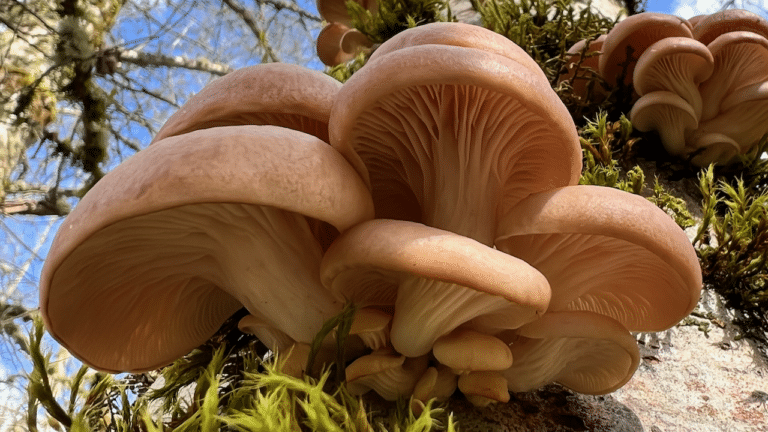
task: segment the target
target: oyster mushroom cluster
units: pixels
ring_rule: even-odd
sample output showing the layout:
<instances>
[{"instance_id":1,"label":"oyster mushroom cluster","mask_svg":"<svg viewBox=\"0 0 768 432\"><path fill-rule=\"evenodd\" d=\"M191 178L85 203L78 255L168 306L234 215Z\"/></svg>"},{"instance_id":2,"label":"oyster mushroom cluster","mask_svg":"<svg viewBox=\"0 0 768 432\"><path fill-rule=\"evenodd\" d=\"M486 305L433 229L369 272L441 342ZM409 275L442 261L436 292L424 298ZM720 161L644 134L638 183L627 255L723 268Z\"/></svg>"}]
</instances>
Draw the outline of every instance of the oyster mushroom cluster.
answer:
<instances>
[{"instance_id":1,"label":"oyster mushroom cluster","mask_svg":"<svg viewBox=\"0 0 768 432\"><path fill-rule=\"evenodd\" d=\"M228 317L243 306L250 312L238 325L278 353L288 353L287 369L297 375L303 372L311 342L324 323L350 301L360 307L350 330L346 375L349 391L359 395L372 390L388 400L413 396L416 406L432 398L446 399L458 389L476 405L509 400L509 391L522 392L556 381L585 394L612 392L630 379L640 360L632 331L659 331L672 326L694 309L702 285L699 264L690 242L668 215L643 198L610 188L577 185L581 167L579 140L571 117L534 61L512 41L477 26L445 22L410 29L384 43L344 86L321 73L286 64L254 65L218 79L193 97L164 125L151 145L110 172L85 196L60 227L41 276L41 310L50 333L84 363L105 371L143 371L161 367L206 341ZM319 358L332 356L333 341L328 341Z\"/></svg>"},{"instance_id":2,"label":"oyster mushroom cluster","mask_svg":"<svg viewBox=\"0 0 768 432\"><path fill-rule=\"evenodd\" d=\"M747 154L768 131L768 21L758 15L742 10L729 9L714 14L686 20L675 16L657 13L643 13L631 16L617 24L606 36L597 39L585 48L585 40L571 48L572 62L577 62L582 51L601 51L601 55L586 58L581 65L592 71L598 71L608 86L633 85L637 98L630 113L630 119L635 128L642 131L657 131L665 148L670 154L690 158L694 165L727 164L740 160L737 156ZM584 80L573 86L576 94L586 94ZM580 72L571 71L561 79L569 79L577 72L581 78L587 76L586 69Z\"/></svg>"},{"instance_id":3,"label":"oyster mushroom cluster","mask_svg":"<svg viewBox=\"0 0 768 432\"><path fill-rule=\"evenodd\" d=\"M327 23L318 35L316 46L318 57L326 66L334 66L352 60L361 52L371 49L373 43L363 33L352 27L351 19L347 9L345 0L317 0L316 4L319 14ZM365 9L373 13L377 13L378 5L377 0L354 0Z\"/></svg>"}]
</instances>

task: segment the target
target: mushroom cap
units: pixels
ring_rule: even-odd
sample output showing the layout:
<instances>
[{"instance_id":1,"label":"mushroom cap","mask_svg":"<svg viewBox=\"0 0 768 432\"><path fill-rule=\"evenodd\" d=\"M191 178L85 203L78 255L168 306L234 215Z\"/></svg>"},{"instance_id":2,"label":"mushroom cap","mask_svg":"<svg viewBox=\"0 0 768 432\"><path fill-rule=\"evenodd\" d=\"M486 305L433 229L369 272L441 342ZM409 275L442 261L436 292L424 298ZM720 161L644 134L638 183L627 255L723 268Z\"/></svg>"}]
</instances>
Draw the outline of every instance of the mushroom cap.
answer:
<instances>
[{"instance_id":1,"label":"mushroom cap","mask_svg":"<svg viewBox=\"0 0 768 432\"><path fill-rule=\"evenodd\" d=\"M768 80L750 85L738 88L725 98L721 104L721 111L719 115L705 122L701 122L692 140L699 141L699 137L713 133L717 133L727 136L738 144L741 153L747 153L768 131ZM720 160L721 163L728 163L724 160Z\"/></svg>"},{"instance_id":2,"label":"mushroom cap","mask_svg":"<svg viewBox=\"0 0 768 432\"><path fill-rule=\"evenodd\" d=\"M627 85L631 83L636 62L646 49L659 40L669 37L692 37L691 26L685 19L671 15L651 12L646 12L630 16L620 22L609 32L603 45L603 51L599 61L599 70L601 75L606 81L608 85L616 85L621 75L625 69L624 82ZM631 58L627 58L628 50L631 51Z\"/></svg>"},{"instance_id":3,"label":"mushroom cap","mask_svg":"<svg viewBox=\"0 0 768 432\"><path fill-rule=\"evenodd\" d=\"M458 388L474 406L483 407L487 406L491 403L496 402L507 403L510 399L507 380L501 371L476 371L459 376L458 381Z\"/></svg>"},{"instance_id":4,"label":"mushroom cap","mask_svg":"<svg viewBox=\"0 0 768 432\"><path fill-rule=\"evenodd\" d=\"M703 99L704 107L701 120L706 121L715 117L723 110L722 103L725 98L739 88L763 82L768 80L768 39L758 34L746 31L738 31L723 34L719 36L707 46L714 56L714 70L710 79L702 83L700 90Z\"/></svg>"},{"instance_id":5,"label":"mushroom cap","mask_svg":"<svg viewBox=\"0 0 768 432\"><path fill-rule=\"evenodd\" d=\"M707 46L693 39L685 37L667 37L653 44L641 55L634 70L633 81L635 89L640 96L655 91L669 91L677 94L687 101L693 108L697 119L701 116L702 108L702 100L698 85L709 78L714 68L714 60L712 54Z\"/></svg>"},{"instance_id":6,"label":"mushroom cap","mask_svg":"<svg viewBox=\"0 0 768 432\"><path fill-rule=\"evenodd\" d=\"M694 107L678 94L668 91L653 91L640 97L630 110L630 121L637 130L646 132L654 130L659 134L661 142L670 155L683 155L691 151L685 147L687 139L699 125L698 118Z\"/></svg>"},{"instance_id":7,"label":"mushroom cap","mask_svg":"<svg viewBox=\"0 0 768 432\"><path fill-rule=\"evenodd\" d=\"M165 138L190 132L196 130L220 126L249 125L275 125L306 132L328 142L328 124L331 105L341 85L338 81L320 72L285 63L269 63L242 68L212 82L192 97L173 115L167 120L154 139L153 143Z\"/></svg>"},{"instance_id":8,"label":"mushroom cap","mask_svg":"<svg viewBox=\"0 0 768 432\"><path fill-rule=\"evenodd\" d=\"M352 362L346 369L347 388L352 395L359 396L372 389L386 400L393 401L401 397L410 397L418 381L428 368L428 359L426 355L414 358L408 358L383 350L359 358Z\"/></svg>"},{"instance_id":9,"label":"mushroom cap","mask_svg":"<svg viewBox=\"0 0 768 432\"><path fill-rule=\"evenodd\" d=\"M470 371L495 370L504 370L512 366L513 359L508 346L499 339L491 335L467 329L458 329L437 339L434 344L432 353L438 362L449 367L456 373L462 373Z\"/></svg>"},{"instance_id":10,"label":"mushroom cap","mask_svg":"<svg viewBox=\"0 0 768 432\"><path fill-rule=\"evenodd\" d=\"M335 66L351 60L364 49L371 47L372 43L366 36L357 30L349 27L341 23L335 22L326 25L320 32L317 39L317 52L318 56L323 63L328 66Z\"/></svg>"},{"instance_id":11,"label":"mushroom cap","mask_svg":"<svg viewBox=\"0 0 768 432\"><path fill-rule=\"evenodd\" d=\"M398 50L405 48L424 45L435 45L452 46L479 50L511 59L523 65L533 74L540 76L543 80L548 81L546 75L533 58L520 47L505 36L476 25L452 22L435 22L409 29L399 33L388 40L374 51L369 60L373 60Z\"/></svg>"},{"instance_id":12,"label":"mushroom cap","mask_svg":"<svg viewBox=\"0 0 768 432\"><path fill-rule=\"evenodd\" d=\"M492 243L496 218L520 199L533 192L576 183L581 169L581 151L574 124L568 111L548 84L519 61L475 48L428 44L400 48L371 60L348 80L340 91L331 112L330 143L346 157L370 186L374 197L377 217L415 221L470 237L486 244ZM385 42L379 49L387 49Z\"/></svg>"},{"instance_id":13,"label":"mushroom cap","mask_svg":"<svg viewBox=\"0 0 768 432\"><path fill-rule=\"evenodd\" d=\"M706 167L713 163L718 164L727 165L735 160L737 155L742 154L742 149L736 141L726 135L719 133L705 133L692 138L694 153L691 159L691 164L701 167Z\"/></svg>"},{"instance_id":14,"label":"mushroom cap","mask_svg":"<svg viewBox=\"0 0 768 432\"><path fill-rule=\"evenodd\" d=\"M697 21L692 33L692 36L703 44L708 45L718 37L723 34L736 31L749 31L763 36L768 38L768 21L759 15L745 10L737 9L726 9L721 11L711 14Z\"/></svg>"},{"instance_id":15,"label":"mushroom cap","mask_svg":"<svg viewBox=\"0 0 768 432\"><path fill-rule=\"evenodd\" d=\"M351 20L346 5L346 1L342 0L317 0L316 4L318 12L323 19L328 22L336 22L341 23L347 26L351 26ZM354 0L366 9L372 12L377 11L378 5L377 0Z\"/></svg>"},{"instance_id":16,"label":"mushroom cap","mask_svg":"<svg viewBox=\"0 0 768 432\"><path fill-rule=\"evenodd\" d=\"M635 338L617 321L604 315L583 311L566 311L562 312L548 312L539 319L516 330L517 336L510 347L516 362L502 374L508 381L508 389L513 392L523 392L532 390L552 382L557 382L577 392L588 394L606 394L620 388L631 378L638 366L640 357Z\"/></svg>"},{"instance_id":17,"label":"mushroom cap","mask_svg":"<svg viewBox=\"0 0 768 432\"><path fill-rule=\"evenodd\" d=\"M546 310L549 300L549 288L546 279L537 271L521 260L465 237L449 232L411 222L388 220L375 220L359 224L340 236L331 246L324 255L320 270L322 283L337 296L351 301L360 306L396 306L391 328L391 344L399 352L413 358L428 353L436 339L468 321L488 315L488 320L502 328L515 328L534 319Z\"/></svg>"},{"instance_id":18,"label":"mushroom cap","mask_svg":"<svg viewBox=\"0 0 768 432\"><path fill-rule=\"evenodd\" d=\"M700 265L695 252L686 235L665 212L642 197L611 188L579 185L531 195L510 212L500 225L500 235L496 242L498 249L524 259L545 275L552 289L552 298L548 311L586 310L612 317L633 331L660 331L671 327L691 312L698 301L702 284Z\"/></svg>"},{"instance_id":19,"label":"mushroom cap","mask_svg":"<svg viewBox=\"0 0 768 432\"><path fill-rule=\"evenodd\" d=\"M229 316L244 305L298 342L310 342L329 313L335 313L341 307L320 286L318 269L322 249L308 226L308 218L328 222L341 231L372 217L372 204L366 187L345 160L327 144L308 134L272 126L238 126L206 129L160 141L121 164L96 184L64 221L55 238L42 271L40 290L41 313L50 333L75 356L94 368L109 371L148 371L171 362L207 340ZM298 315L284 311L278 300L264 308L249 303L251 296L282 295L291 306L304 305ZM266 274L279 279L281 292L256 280ZM289 256L292 271L275 272L280 256ZM269 232L278 233L286 238L270 241ZM299 292L288 289L296 284L302 285ZM277 325L285 319L295 327ZM310 289L302 284L314 284L318 289Z\"/></svg>"},{"instance_id":20,"label":"mushroom cap","mask_svg":"<svg viewBox=\"0 0 768 432\"><path fill-rule=\"evenodd\" d=\"M587 97L587 86L593 75L599 75L599 63L600 53L607 35L603 34L590 42L588 47L586 46L587 40L584 39L577 42L567 50L569 57L567 65L568 71L559 76L558 82L571 81L571 85L573 89L573 94L583 98ZM593 97L604 98L604 92L598 88L592 91L600 92ZM582 59L582 54L588 54L586 58ZM579 65L578 70L575 65ZM596 53L598 55L590 55Z\"/></svg>"}]
</instances>

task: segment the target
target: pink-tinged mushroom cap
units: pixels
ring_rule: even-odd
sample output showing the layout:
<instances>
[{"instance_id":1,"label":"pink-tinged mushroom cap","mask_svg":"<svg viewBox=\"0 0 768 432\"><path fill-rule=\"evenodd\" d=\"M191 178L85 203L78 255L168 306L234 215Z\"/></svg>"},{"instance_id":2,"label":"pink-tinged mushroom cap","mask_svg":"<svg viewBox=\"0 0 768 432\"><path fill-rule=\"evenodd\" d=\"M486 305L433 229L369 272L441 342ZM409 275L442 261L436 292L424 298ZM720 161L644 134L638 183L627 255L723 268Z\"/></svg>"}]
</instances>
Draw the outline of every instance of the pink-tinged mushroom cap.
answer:
<instances>
[{"instance_id":1,"label":"pink-tinged mushroom cap","mask_svg":"<svg viewBox=\"0 0 768 432\"><path fill-rule=\"evenodd\" d=\"M306 132L328 142L328 122L331 105L342 83L320 72L285 63L270 63L257 65L240 69L216 80L206 86L198 93L190 98L161 128L153 142L172 136L183 134L196 130L220 126L249 125L275 125Z\"/></svg>"},{"instance_id":2,"label":"pink-tinged mushroom cap","mask_svg":"<svg viewBox=\"0 0 768 432\"><path fill-rule=\"evenodd\" d=\"M510 339L511 348L515 361L512 367L503 372L511 392L529 391L553 382L557 382L577 392L588 394L606 394L620 388L631 378L638 366L640 357L635 339L619 322L603 315L582 311L548 312L540 319L518 329L516 337Z\"/></svg>"},{"instance_id":3,"label":"pink-tinged mushroom cap","mask_svg":"<svg viewBox=\"0 0 768 432\"><path fill-rule=\"evenodd\" d=\"M691 159L691 164L701 167L706 167L713 163L720 164L730 164L736 157L736 156L743 153L742 149L736 141L724 134L711 132L713 133L703 133L692 138L692 150L693 156Z\"/></svg>"},{"instance_id":4,"label":"pink-tinged mushroom cap","mask_svg":"<svg viewBox=\"0 0 768 432\"><path fill-rule=\"evenodd\" d=\"M409 358L389 352L384 349L358 358L347 367L345 371L347 383L347 389L352 395L357 396L367 393L369 390L373 390L386 400L393 401L401 397L410 397L417 383L427 370L428 366L428 359L426 355L414 358Z\"/></svg>"},{"instance_id":5,"label":"pink-tinged mushroom cap","mask_svg":"<svg viewBox=\"0 0 768 432\"><path fill-rule=\"evenodd\" d=\"M356 29L352 29L341 23L334 22L327 25L320 32L317 39L317 52L318 56L323 63L328 66L335 66L349 61L353 59L360 53L372 46L371 41L363 34Z\"/></svg>"},{"instance_id":6,"label":"pink-tinged mushroom cap","mask_svg":"<svg viewBox=\"0 0 768 432\"><path fill-rule=\"evenodd\" d=\"M497 219L505 210L530 193L576 183L581 169L581 152L575 127L569 113L547 82L518 61L479 49L465 47L427 44L401 48L371 60L344 84L332 108L330 132L331 142L355 167L371 188L378 217L415 221L470 237L488 245L492 243ZM385 49L389 41L378 48Z\"/></svg>"},{"instance_id":7,"label":"pink-tinged mushroom cap","mask_svg":"<svg viewBox=\"0 0 768 432\"><path fill-rule=\"evenodd\" d=\"M712 133L718 133L726 136L737 143L742 154L746 153L751 150L754 146L768 131L768 80L737 89L722 101L720 114L708 121L700 123L699 127L692 138L693 142L698 142L702 137ZM726 163L733 160L725 158L718 161L721 163Z\"/></svg>"},{"instance_id":8,"label":"pink-tinged mushroom cap","mask_svg":"<svg viewBox=\"0 0 768 432\"><path fill-rule=\"evenodd\" d=\"M523 49L506 37L497 33L476 25L451 22L440 22L419 26L397 34L382 45L371 55L371 59L375 59L395 51L405 48L423 45L438 45L453 46L479 50L505 57L520 63L527 68L532 74L540 76L543 80L548 81L546 75L533 58L528 55Z\"/></svg>"},{"instance_id":9,"label":"pink-tinged mushroom cap","mask_svg":"<svg viewBox=\"0 0 768 432\"><path fill-rule=\"evenodd\" d=\"M576 43L568 49L567 54L569 58L567 65L567 72L563 74L558 78L558 82L570 81L573 90L573 94L583 98L587 97L588 88L587 87L593 76L599 75L599 64L600 52L607 36L604 34L590 42L587 48L585 39ZM605 97L604 91L598 87L593 90L593 98L601 99ZM586 57L582 59L582 54L586 54Z\"/></svg>"},{"instance_id":10,"label":"pink-tinged mushroom cap","mask_svg":"<svg viewBox=\"0 0 768 432\"><path fill-rule=\"evenodd\" d=\"M232 313L243 306L268 325L297 342L310 343L325 320L337 313L342 306L320 284L318 269L323 249L311 229L311 220L325 221L342 231L374 215L368 189L347 162L325 142L304 133L271 126L238 126L206 129L162 140L133 156L104 177L65 219L52 245L41 275L40 302L42 316L51 334L84 363L104 371L148 371L171 362L207 340Z\"/></svg>"},{"instance_id":11,"label":"pink-tinged mushroom cap","mask_svg":"<svg viewBox=\"0 0 768 432\"><path fill-rule=\"evenodd\" d=\"M392 345L396 351L409 357L415 357L429 353L438 338L449 333L459 326L470 321L479 328L500 330L516 328L534 319L546 310L549 299L549 288L546 279L536 270L521 260L465 237L449 232L411 222L388 220L373 220L353 227L334 242L324 256L321 266L321 277L323 284L339 297L353 302L361 306L395 307L390 333Z\"/></svg>"},{"instance_id":12,"label":"pink-tinged mushroom cap","mask_svg":"<svg viewBox=\"0 0 768 432\"><path fill-rule=\"evenodd\" d=\"M345 0L317 0L316 3L317 9L320 15L325 21L332 22L336 22L351 26L351 19L347 9ZM354 0L359 4L369 11L374 12L378 10L378 4L376 0Z\"/></svg>"},{"instance_id":13,"label":"pink-tinged mushroom cap","mask_svg":"<svg viewBox=\"0 0 768 432\"><path fill-rule=\"evenodd\" d=\"M642 197L611 188L579 185L532 195L510 211L500 225L499 237L496 242L498 249L523 259L542 272L550 283L552 296L548 311L583 310L599 313L614 318L633 331L659 331L669 328L688 315L697 303L702 285L701 269L693 248L685 234L666 213Z\"/></svg>"},{"instance_id":14,"label":"pink-tinged mushroom cap","mask_svg":"<svg viewBox=\"0 0 768 432\"><path fill-rule=\"evenodd\" d=\"M719 114L722 109L723 100L737 89L768 80L768 39L755 33L744 31L726 33L718 37L708 45L708 49L712 52L715 62L714 72L710 78L701 85L700 90L704 104L704 109L701 117L702 121L710 120Z\"/></svg>"},{"instance_id":15,"label":"pink-tinged mushroom cap","mask_svg":"<svg viewBox=\"0 0 768 432\"><path fill-rule=\"evenodd\" d=\"M641 96L633 106L630 112L630 119L634 128L642 132L656 131L659 135L661 142L670 155L686 155L690 150L686 148L686 142L688 138L699 125L695 109L682 97L675 93L667 91L654 91Z\"/></svg>"},{"instance_id":16,"label":"pink-tinged mushroom cap","mask_svg":"<svg viewBox=\"0 0 768 432\"><path fill-rule=\"evenodd\" d=\"M660 13L646 12L630 16L618 23L608 34L603 47L603 53L600 57L599 64L600 73L609 85L616 85L619 81L619 77L624 73L624 81L627 85L631 83L636 62L647 48L659 40L670 37L692 37L691 27L687 20L675 16Z\"/></svg>"},{"instance_id":17,"label":"pink-tinged mushroom cap","mask_svg":"<svg viewBox=\"0 0 768 432\"><path fill-rule=\"evenodd\" d=\"M756 14L745 10L737 9L727 9L709 15L702 19L697 21L692 33L693 37L702 43L708 45L721 35L729 32L744 31L752 32L768 38L768 21Z\"/></svg>"},{"instance_id":18,"label":"pink-tinged mushroom cap","mask_svg":"<svg viewBox=\"0 0 768 432\"><path fill-rule=\"evenodd\" d=\"M713 57L707 46L693 39L685 37L668 37L657 42L650 46L640 57L635 68L633 78L634 88L640 96L656 91L669 91L675 93L684 99L691 105L698 120L702 111L702 99L699 89L699 84L709 78L713 71L714 65Z\"/></svg>"}]
</instances>

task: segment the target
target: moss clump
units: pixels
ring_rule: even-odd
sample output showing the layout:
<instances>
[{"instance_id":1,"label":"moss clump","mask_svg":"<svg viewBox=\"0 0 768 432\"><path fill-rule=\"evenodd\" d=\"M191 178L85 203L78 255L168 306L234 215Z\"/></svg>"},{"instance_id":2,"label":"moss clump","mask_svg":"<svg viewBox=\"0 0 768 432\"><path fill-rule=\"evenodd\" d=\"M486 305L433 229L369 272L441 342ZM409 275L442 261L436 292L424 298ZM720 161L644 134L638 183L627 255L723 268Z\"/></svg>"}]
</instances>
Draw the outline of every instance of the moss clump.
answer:
<instances>
[{"instance_id":1,"label":"moss clump","mask_svg":"<svg viewBox=\"0 0 768 432\"><path fill-rule=\"evenodd\" d=\"M704 198L703 207L703 220L694 239L694 243L702 266L704 284L724 296L728 306L741 312L737 319L743 330L752 338L768 344L765 335L768 330L768 263L768 190L756 193L748 187L742 179L736 179L731 183L724 180L715 180L715 169L711 166L700 174L700 187Z\"/></svg>"},{"instance_id":2,"label":"moss clump","mask_svg":"<svg viewBox=\"0 0 768 432\"><path fill-rule=\"evenodd\" d=\"M366 9L360 4L353 0L348 0L346 4L352 22L352 26L368 37L370 41L376 44L382 43L399 33L410 28L429 23L437 22L454 21L446 0L384 0L378 1L377 11L372 12Z\"/></svg>"}]
</instances>

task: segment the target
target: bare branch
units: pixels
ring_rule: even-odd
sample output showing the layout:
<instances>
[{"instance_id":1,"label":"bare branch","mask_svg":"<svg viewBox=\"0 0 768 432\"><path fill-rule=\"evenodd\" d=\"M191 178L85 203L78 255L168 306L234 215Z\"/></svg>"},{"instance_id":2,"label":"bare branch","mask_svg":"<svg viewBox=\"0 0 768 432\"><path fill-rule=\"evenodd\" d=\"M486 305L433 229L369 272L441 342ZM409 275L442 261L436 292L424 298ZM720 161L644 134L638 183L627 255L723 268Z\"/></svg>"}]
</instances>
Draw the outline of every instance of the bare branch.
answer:
<instances>
[{"instance_id":1,"label":"bare branch","mask_svg":"<svg viewBox=\"0 0 768 432\"><path fill-rule=\"evenodd\" d=\"M226 5L242 19L244 23L248 26L259 42L259 45L265 50L265 54L271 62L279 62L280 60L274 50L267 41L266 32L260 28L256 19L252 13L235 0L222 0L225 5Z\"/></svg>"},{"instance_id":2,"label":"bare branch","mask_svg":"<svg viewBox=\"0 0 768 432\"><path fill-rule=\"evenodd\" d=\"M279 10L285 9L295 13L302 18L311 20L317 22L322 22L323 20L319 16L312 14L301 8L297 4L289 3L283 0L257 0L258 4L259 3L270 5Z\"/></svg>"},{"instance_id":3,"label":"bare branch","mask_svg":"<svg viewBox=\"0 0 768 432\"><path fill-rule=\"evenodd\" d=\"M180 68L205 72L220 76L226 75L234 70L230 66L216 63L203 59L192 60L179 56L169 56L133 50L117 50L118 60L124 62L143 67L156 66L162 66L176 68Z\"/></svg>"}]
</instances>

